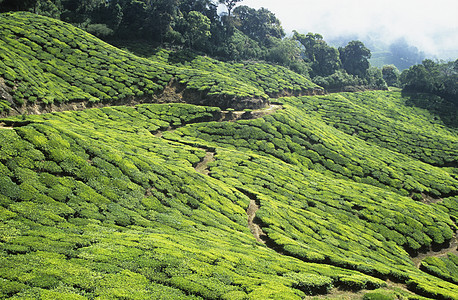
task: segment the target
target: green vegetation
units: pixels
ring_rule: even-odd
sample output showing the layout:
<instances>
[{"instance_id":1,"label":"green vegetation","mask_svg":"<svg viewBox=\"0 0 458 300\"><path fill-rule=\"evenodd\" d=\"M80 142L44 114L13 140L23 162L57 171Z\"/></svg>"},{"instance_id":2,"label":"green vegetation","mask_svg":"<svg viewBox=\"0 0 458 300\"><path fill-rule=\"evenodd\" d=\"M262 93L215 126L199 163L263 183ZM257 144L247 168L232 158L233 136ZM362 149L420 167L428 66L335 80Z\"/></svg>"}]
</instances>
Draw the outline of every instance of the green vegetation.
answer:
<instances>
[{"instance_id":1,"label":"green vegetation","mask_svg":"<svg viewBox=\"0 0 458 300\"><path fill-rule=\"evenodd\" d=\"M425 271L431 274L448 281L458 284L458 256L450 252L447 256L441 257L428 257L422 261L421 266Z\"/></svg>"},{"instance_id":2,"label":"green vegetation","mask_svg":"<svg viewBox=\"0 0 458 300\"><path fill-rule=\"evenodd\" d=\"M126 297L130 299L154 298L158 294L164 297L218 299L271 298L294 299L328 292L333 287L349 290L386 288L385 278L403 282L414 292L433 298L455 299L457 285L416 269L408 253L450 241L457 228L451 218L456 215L456 200L450 199L439 205L427 205L401 195L415 188L424 192L456 194L458 182L445 171L351 136L327 124L306 105L317 96L298 98L284 98L284 109L259 119L234 122L214 122L221 117L221 109L183 104L144 104L133 107L116 107L50 114L4 119L6 126L15 126L12 130L0 129L1 259L0 270L3 298L16 297L69 298ZM266 246L257 242L247 227L246 211L251 198L261 204L255 218L266 235ZM388 169L401 185L391 185L376 176L356 176L356 163L329 163L349 160L354 156L362 170L375 174L375 170ZM216 153L214 162L208 162L209 176L202 175L194 169L208 151ZM425 131L432 125L443 140L453 134L430 118L421 123ZM401 101L398 93L377 92L389 101ZM317 160L314 164L305 154L314 150ZM338 166L348 168L348 176L340 174ZM362 94L368 99L374 97L374 91ZM437 185L439 177L449 189ZM340 94L341 99L350 99L348 94ZM155 136L160 130L162 137Z\"/></svg>"},{"instance_id":3,"label":"green vegetation","mask_svg":"<svg viewBox=\"0 0 458 300\"><path fill-rule=\"evenodd\" d=\"M455 131L447 129L440 122L436 122L437 116L415 107L405 107L411 102L422 97L421 95L413 95L409 97L403 97L397 92L388 93L384 92L366 92L364 93L345 93L314 97L304 97L300 99L304 108L310 113L314 112L314 117L319 117L328 124L350 135L354 135L363 140L394 151L399 152L432 165L441 166L451 166L458 167L456 163L458 159L458 140ZM427 102L434 98L429 94Z\"/></svg>"},{"instance_id":4,"label":"green vegetation","mask_svg":"<svg viewBox=\"0 0 458 300\"><path fill-rule=\"evenodd\" d=\"M203 150L158 138L151 134L158 130L212 118L219 109L182 105L145 105L132 108L125 107L94 109L78 112L53 113L41 116L28 116L30 124L10 130L1 130L1 162L2 228L0 276L5 287L3 297L18 296L62 297L89 298L113 295L135 299L154 298L155 292L167 297L222 299L244 298L248 294L254 298L265 298L271 295L294 299L310 293L319 293L325 285L345 286L350 278L356 278L371 286L384 286L383 281L358 272L332 266L306 263L287 256L283 256L256 243L246 225L246 208L250 199L233 186L197 173L193 167L206 154ZM17 118L9 122L20 122Z\"/></svg>"},{"instance_id":5,"label":"green vegetation","mask_svg":"<svg viewBox=\"0 0 458 300\"><path fill-rule=\"evenodd\" d=\"M198 68L178 66L137 57L131 54L121 51L78 29L62 22L28 13L8 13L0 17L0 28L2 32L0 43L2 50L0 54L0 75L9 89L12 97L11 102L3 100L0 104L1 113L21 106L61 104L85 101L94 104L99 102L108 103L134 98L138 101L154 101L171 81L178 82L196 95L201 101L224 107L238 106L263 105L268 97L266 93L273 94L291 90L303 92L318 87L305 78L284 68L271 66L266 64L249 66L247 71L240 77L236 76L238 65L220 64L213 60L198 57L193 65ZM270 73L278 73L282 80L265 80ZM244 105L241 100L254 98L259 102L248 101ZM263 84L259 84L259 79L264 79ZM167 98L162 101L176 101Z\"/></svg>"},{"instance_id":6,"label":"green vegetation","mask_svg":"<svg viewBox=\"0 0 458 300\"><path fill-rule=\"evenodd\" d=\"M282 94L291 94L314 93L312 92L322 93L323 89L306 78L283 67L257 62L251 62L231 63L218 61L208 57L191 55L193 53L185 52L172 52L161 49L149 58L155 61L160 61L175 65L182 67L207 71L213 74L228 75L242 82L249 83L261 91L272 97L277 97Z\"/></svg>"},{"instance_id":7,"label":"green vegetation","mask_svg":"<svg viewBox=\"0 0 458 300\"><path fill-rule=\"evenodd\" d=\"M321 93L321 89L302 76L281 67L266 64L222 62L188 52L159 50L151 58L140 58L109 45L72 26L53 19L27 13L0 14L0 88L10 94L0 104L4 112L25 107L18 115L0 119L0 299L300 299L337 292L359 292L364 299L457 299L457 256L427 257L418 269L411 258L419 253L449 247L456 238L458 214L458 130L432 111L412 106L412 102L438 99L432 95L384 91L303 96L307 93ZM26 110L76 102L101 104L98 108L33 115ZM277 105L259 110L251 101L281 95L294 96L275 99ZM346 66L360 76L366 62L347 59ZM316 49L332 55L338 55L315 35ZM147 101L165 101L169 98L187 103L152 104ZM137 105L101 107L126 101ZM189 44L204 43L197 33ZM348 46L360 48L367 60L367 53L358 42ZM192 14L196 20L207 20L198 14ZM261 231L258 241L252 227ZM189 103L215 104L200 107ZM267 42L253 34L258 43ZM317 57L315 71L321 67ZM238 1L224 1L228 6Z\"/></svg>"},{"instance_id":8,"label":"green vegetation","mask_svg":"<svg viewBox=\"0 0 458 300\"><path fill-rule=\"evenodd\" d=\"M386 92L369 92L360 94L341 94L329 96L294 98L284 98L285 110L258 120L235 123L220 123L198 124L177 130L170 138L194 144L198 139L210 142L213 147L217 146L249 150L259 154L269 154L288 163L311 169L333 177L347 179L388 189L403 195L426 193L435 197L456 195L458 181L450 174L442 169L426 164L399 152L394 146L386 146L386 142L400 140L396 137L401 131L389 129L387 120L377 121L370 112L371 103L365 104L356 102L353 106L358 106L360 111L351 109L352 104L346 97L358 99L357 97L377 100L376 95L384 99L394 99L399 103L402 99L399 94ZM401 128L406 132L406 140L411 136L417 136L412 141L420 154L433 152L437 149L442 153L437 160L438 164L445 160L448 165L456 166L457 152L457 140L455 132L449 132L436 124L430 123L430 127L424 123L427 119L428 115L411 125L410 131L406 125ZM319 118L319 114L326 112L326 102L328 98L341 100L329 106L329 110L336 109L342 103L350 108L338 109L340 116L356 126L360 124L367 130L366 137L376 130L376 126L371 124L383 123L381 138L380 146L368 143L355 136L350 126L345 127L351 132L344 132L331 126L333 121L339 122L339 118L334 118L329 124ZM396 120L398 124L408 124L409 120L402 116L396 117L387 105L386 116ZM429 143L421 149L422 144L417 145L417 140L428 140L434 132L434 137L440 138L445 142ZM314 100L325 108L310 109L309 101L312 106ZM380 118L384 117L382 108L380 108ZM353 115L345 118L345 111ZM412 148L406 143L399 146ZM317 102L322 98L324 102ZM360 133L364 139L364 132Z\"/></svg>"},{"instance_id":9,"label":"green vegetation","mask_svg":"<svg viewBox=\"0 0 458 300\"><path fill-rule=\"evenodd\" d=\"M296 32L293 37L287 37L279 19L272 12L265 8L255 9L242 5L243 0L171 0L110 1L88 0L81 2L75 2L71 0L36 0L19 3L14 0L2 0L0 12L24 10L59 19L116 44L120 41L140 39L157 47L171 47L175 49L188 49L227 61L265 61L283 66L307 78L312 78L315 83L329 90L368 89L386 89L386 84L379 69L369 67L369 59L372 53L359 41L351 41L345 47L337 48L327 45L320 34L300 34ZM228 12L218 13L218 4L223 4Z\"/></svg>"},{"instance_id":10,"label":"green vegetation","mask_svg":"<svg viewBox=\"0 0 458 300\"><path fill-rule=\"evenodd\" d=\"M451 102L453 105L455 112L458 105L458 58L457 60L445 63L438 63L428 59L425 59L421 64L415 65L406 70L403 71L400 77L402 83L405 91L409 91L431 93L439 96Z\"/></svg>"}]
</instances>

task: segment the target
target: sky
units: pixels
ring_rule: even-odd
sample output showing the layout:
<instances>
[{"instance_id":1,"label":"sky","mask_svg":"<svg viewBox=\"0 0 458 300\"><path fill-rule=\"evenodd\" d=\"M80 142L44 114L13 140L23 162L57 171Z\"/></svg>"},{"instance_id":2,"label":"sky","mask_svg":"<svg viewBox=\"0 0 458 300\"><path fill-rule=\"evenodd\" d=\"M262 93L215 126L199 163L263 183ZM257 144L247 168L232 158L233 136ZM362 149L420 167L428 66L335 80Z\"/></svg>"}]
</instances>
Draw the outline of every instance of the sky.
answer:
<instances>
[{"instance_id":1,"label":"sky","mask_svg":"<svg viewBox=\"0 0 458 300\"><path fill-rule=\"evenodd\" d=\"M330 40L340 36L355 36L361 39L369 37L374 40L378 40L388 44L400 38L405 38L409 44L430 55L434 55L445 59L448 53L458 54L458 0L452 0L313 0L244 0L238 5L246 5L253 8L265 7L275 14L288 34L295 30L301 33L313 32L322 34L325 40Z\"/></svg>"}]
</instances>

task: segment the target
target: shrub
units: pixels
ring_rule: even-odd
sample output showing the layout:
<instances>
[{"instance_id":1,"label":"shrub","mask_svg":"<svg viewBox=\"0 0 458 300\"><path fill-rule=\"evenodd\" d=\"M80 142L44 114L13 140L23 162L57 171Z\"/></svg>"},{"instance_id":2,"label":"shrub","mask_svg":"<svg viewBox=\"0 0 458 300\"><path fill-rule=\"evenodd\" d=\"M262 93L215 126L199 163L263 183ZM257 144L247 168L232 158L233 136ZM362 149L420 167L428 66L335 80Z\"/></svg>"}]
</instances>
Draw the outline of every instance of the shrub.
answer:
<instances>
[{"instance_id":1,"label":"shrub","mask_svg":"<svg viewBox=\"0 0 458 300\"><path fill-rule=\"evenodd\" d=\"M287 273L283 275L292 281L292 287L300 290L304 292L309 295L324 294L328 293L333 286L333 279L329 277L320 275L301 273Z\"/></svg>"}]
</instances>

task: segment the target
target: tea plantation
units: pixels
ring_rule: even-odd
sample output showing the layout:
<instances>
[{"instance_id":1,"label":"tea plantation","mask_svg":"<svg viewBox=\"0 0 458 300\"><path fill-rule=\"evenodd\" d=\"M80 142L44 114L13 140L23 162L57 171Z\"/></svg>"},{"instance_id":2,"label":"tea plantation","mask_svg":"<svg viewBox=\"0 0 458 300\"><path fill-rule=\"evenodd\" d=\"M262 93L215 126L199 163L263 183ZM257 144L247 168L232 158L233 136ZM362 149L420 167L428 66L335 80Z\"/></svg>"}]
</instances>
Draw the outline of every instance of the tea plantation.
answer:
<instances>
[{"instance_id":1,"label":"tea plantation","mask_svg":"<svg viewBox=\"0 0 458 300\"><path fill-rule=\"evenodd\" d=\"M456 240L458 213L458 133L456 128L445 126L439 117L425 110L408 106L406 97L397 92L382 91L301 96L308 89L320 89L288 74L288 70L267 65L223 63L204 57L195 57L179 63L171 60L171 52L161 51L152 59L140 58L112 47L73 27L57 21L25 13L1 15L0 77L13 96L13 102L2 100L6 111L41 103L83 101L114 103L123 97L156 101L172 79L181 80L188 88L218 95L236 94L235 101L257 97L266 98L281 95L297 95L274 100L283 108L236 111L224 107L202 106L184 103L145 103L128 106L113 106L35 115L10 116L0 119L0 299L302 299L313 297L334 299L343 293L366 299L458 299ZM417 267L413 260L418 254L431 252ZM287 79L270 82L265 70ZM248 219L252 220L261 233L257 239ZM243 120L227 118L232 115L241 115ZM204 80L215 80L204 87Z\"/></svg>"},{"instance_id":2,"label":"tea plantation","mask_svg":"<svg viewBox=\"0 0 458 300\"><path fill-rule=\"evenodd\" d=\"M226 65L222 67L215 61L200 56L192 66L182 66L141 58L105 43L80 29L56 20L24 12L0 14L0 48L0 75L12 98L0 100L0 113L20 108L23 104L58 105L75 102L110 103L133 98L138 102L170 102L161 94L166 86L172 83L179 83L191 94L205 102L219 100L220 106L231 107L254 105L264 106L269 95L290 91L303 93L320 88L312 83L306 78L284 68L265 64L251 65L246 72L238 73L239 65ZM269 74L279 74L280 81L273 78L267 80ZM248 99L248 104L239 104ZM265 81L260 85L259 78Z\"/></svg>"}]
</instances>

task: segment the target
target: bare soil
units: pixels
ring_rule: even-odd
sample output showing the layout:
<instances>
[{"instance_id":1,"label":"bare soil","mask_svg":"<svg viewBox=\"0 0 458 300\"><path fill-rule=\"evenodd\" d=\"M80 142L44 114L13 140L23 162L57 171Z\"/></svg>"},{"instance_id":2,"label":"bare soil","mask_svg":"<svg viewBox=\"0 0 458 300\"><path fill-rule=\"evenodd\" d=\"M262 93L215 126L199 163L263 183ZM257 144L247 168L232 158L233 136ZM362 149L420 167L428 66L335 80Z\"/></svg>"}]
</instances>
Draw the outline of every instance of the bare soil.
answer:
<instances>
[{"instance_id":1,"label":"bare soil","mask_svg":"<svg viewBox=\"0 0 458 300\"><path fill-rule=\"evenodd\" d=\"M199 162L195 167L195 170L200 173L205 175L209 175L210 172L207 166L209 162L213 162L215 160L214 157L215 154L216 153L207 151L205 157L201 160L203 161Z\"/></svg>"},{"instance_id":2,"label":"bare soil","mask_svg":"<svg viewBox=\"0 0 458 300\"><path fill-rule=\"evenodd\" d=\"M267 236L262 230L260 226L254 221L256 214L260 207L256 202L255 199L251 199L250 202L249 206L247 210L248 220L248 226L251 232L258 242L260 242L264 244L266 244L266 243L262 237L266 237Z\"/></svg>"}]
</instances>

